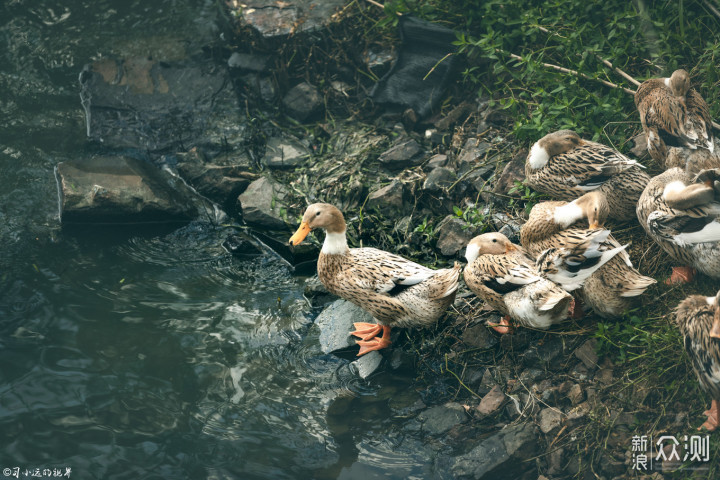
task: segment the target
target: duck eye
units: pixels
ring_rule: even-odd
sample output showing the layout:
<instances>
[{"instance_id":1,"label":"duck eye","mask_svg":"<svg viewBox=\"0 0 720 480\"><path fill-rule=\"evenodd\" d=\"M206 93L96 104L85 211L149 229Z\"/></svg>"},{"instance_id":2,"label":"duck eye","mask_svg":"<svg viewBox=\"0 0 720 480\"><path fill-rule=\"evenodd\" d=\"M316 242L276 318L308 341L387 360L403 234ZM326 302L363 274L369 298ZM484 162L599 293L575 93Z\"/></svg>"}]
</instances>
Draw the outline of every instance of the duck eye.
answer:
<instances>
[{"instance_id":1,"label":"duck eye","mask_svg":"<svg viewBox=\"0 0 720 480\"><path fill-rule=\"evenodd\" d=\"M317 211L316 216L318 216L322 213L320 212L318 212Z\"/></svg>"},{"instance_id":2,"label":"duck eye","mask_svg":"<svg viewBox=\"0 0 720 480\"><path fill-rule=\"evenodd\" d=\"M492 240L494 244L495 243L498 241L495 239Z\"/></svg>"}]
</instances>

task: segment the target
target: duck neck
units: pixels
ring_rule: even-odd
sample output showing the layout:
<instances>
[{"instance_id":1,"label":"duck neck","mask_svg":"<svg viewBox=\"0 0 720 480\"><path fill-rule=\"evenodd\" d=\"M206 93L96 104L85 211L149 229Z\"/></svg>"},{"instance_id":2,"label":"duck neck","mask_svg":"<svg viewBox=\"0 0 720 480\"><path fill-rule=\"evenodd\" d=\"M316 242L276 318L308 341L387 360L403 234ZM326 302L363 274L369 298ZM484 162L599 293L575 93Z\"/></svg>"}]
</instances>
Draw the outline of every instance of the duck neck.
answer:
<instances>
[{"instance_id":1,"label":"duck neck","mask_svg":"<svg viewBox=\"0 0 720 480\"><path fill-rule=\"evenodd\" d=\"M335 233L326 232L325 238L321 252L326 255L343 255L347 253L349 249L347 243L345 231L341 231L343 232Z\"/></svg>"}]
</instances>

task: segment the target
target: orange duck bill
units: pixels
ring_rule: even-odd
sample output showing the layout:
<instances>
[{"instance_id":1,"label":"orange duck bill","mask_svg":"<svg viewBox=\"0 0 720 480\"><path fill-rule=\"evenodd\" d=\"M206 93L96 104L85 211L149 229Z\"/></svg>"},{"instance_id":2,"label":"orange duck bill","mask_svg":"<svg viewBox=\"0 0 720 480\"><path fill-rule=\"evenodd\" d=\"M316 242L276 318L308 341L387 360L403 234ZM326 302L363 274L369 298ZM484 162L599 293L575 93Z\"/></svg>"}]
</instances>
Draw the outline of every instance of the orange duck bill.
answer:
<instances>
[{"instance_id":1,"label":"orange duck bill","mask_svg":"<svg viewBox=\"0 0 720 480\"><path fill-rule=\"evenodd\" d=\"M294 246L298 245L304 240L311 230L307 222L302 222L296 232L293 234L289 240L289 243Z\"/></svg>"}]
</instances>

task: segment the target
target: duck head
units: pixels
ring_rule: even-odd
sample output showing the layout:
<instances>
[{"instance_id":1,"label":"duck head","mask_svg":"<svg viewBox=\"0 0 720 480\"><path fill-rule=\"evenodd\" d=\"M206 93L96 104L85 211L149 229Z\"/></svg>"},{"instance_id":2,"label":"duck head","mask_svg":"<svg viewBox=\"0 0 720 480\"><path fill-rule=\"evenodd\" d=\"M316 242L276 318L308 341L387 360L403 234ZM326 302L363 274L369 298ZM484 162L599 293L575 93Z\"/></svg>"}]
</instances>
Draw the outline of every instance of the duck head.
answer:
<instances>
[{"instance_id":1,"label":"duck head","mask_svg":"<svg viewBox=\"0 0 720 480\"><path fill-rule=\"evenodd\" d=\"M332 205L323 203L316 203L308 206L303 216L301 223L299 227L289 240L290 244L294 246L300 244L313 229L320 228L324 229L328 234L344 234L346 229L346 224L343 215L337 208Z\"/></svg>"},{"instance_id":2,"label":"duck head","mask_svg":"<svg viewBox=\"0 0 720 480\"><path fill-rule=\"evenodd\" d=\"M469 264L481 255L486 254L500 255L515 251L517 248L506 236L500 233L495 232L480 235L475 237L468 243L465 256Z\"/></svg>"},{"instance_id":3,"label":"duck head","mask_svg":"<svg viewBox=\"0 0 720 480\"><path fill-rule=\"evenodd\" d=\"M690 88L690 79L688 73L683 69L678 69L668 78L665 81L666 87L667 85L675 97L685 97L686 93Z\"/></svg>"},{"instance_id":4,"label":"duck head","mask_svg":"<svg viewBox=\"0 0 720 480\"><path fill-rule=\"evenodd\" d=\"M602 227L609 216L609 208L605 194L595 191L592 192L589 192L578 198L575 202L578 207L583 211L583 215L587 218L590 230Z\"/></svg>"},{"instance_id":5,"label":"duck head","mask_svg":"<svg viewBox=\"0 0 720 480\"><path fill-rule=\"evenodd\" d=\"M582 140L577 133L571 130L560 130L555 132L548 134L536 142L531 149L528 159L530 166L534 169L538 169L544 167L550 157L567 152L581 144Z\"/></svg>"}]
</instances>

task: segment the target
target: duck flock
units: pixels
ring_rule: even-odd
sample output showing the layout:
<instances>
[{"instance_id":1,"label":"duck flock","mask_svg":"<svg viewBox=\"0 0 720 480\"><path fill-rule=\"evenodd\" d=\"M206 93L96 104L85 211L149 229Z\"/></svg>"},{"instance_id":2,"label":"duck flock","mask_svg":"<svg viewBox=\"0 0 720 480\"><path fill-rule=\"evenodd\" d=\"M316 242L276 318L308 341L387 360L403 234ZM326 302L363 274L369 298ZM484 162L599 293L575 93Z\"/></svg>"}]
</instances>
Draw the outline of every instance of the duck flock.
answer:
<instances>
[{"instance_id":1,"label":"duck flock","mask_svg":"<svg viewBox=\"0 0 720 480\"><path fill-rule=\"evenodd\" d=\"M605 145L583 139L570 129L550 133L533 144L525 164L527 186L556 200L535 204L520 232L520 246L499 233L486 233L471 239L466 249L467 265L462 273L467 287L505 317L493 328L503 335L520 326L545 329L572 316L582 315L583 305L605 318L619 317L638 304L643 293L657 281L635 270L625 245L621 245L603 225L608 218L620 223L638 220L649 236L677 263L667 283L691 282L697 270L713 278L720 278L720 153L715 150L708 104L691 85L687 71L677 70L668 78L649 79L641 84L634 97L651 157L666 170L652 179L638 162ZM390 346L390 327L422 327L436 322L454 301L462 268L457 261L453 268L432 270L397 255L373 248L348 248L344 215L333 205L318 203L308 206L298 230L290 239L292 245L300 244L312 229L324 229L326 234L317 265L319 279L329 291L371 312L377 323L356 323L352 335L359 338L360 355ZM713 400L701 429L715 430L720 424L720 291L714 296L691 295L679 304L674 316L701 386L711 394Z\"/></svg>"}]
</instances>

